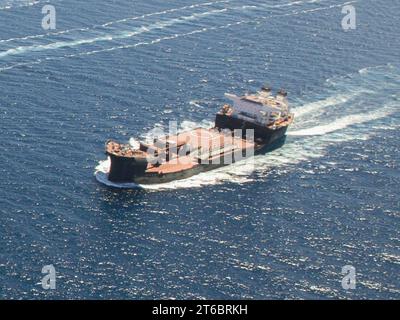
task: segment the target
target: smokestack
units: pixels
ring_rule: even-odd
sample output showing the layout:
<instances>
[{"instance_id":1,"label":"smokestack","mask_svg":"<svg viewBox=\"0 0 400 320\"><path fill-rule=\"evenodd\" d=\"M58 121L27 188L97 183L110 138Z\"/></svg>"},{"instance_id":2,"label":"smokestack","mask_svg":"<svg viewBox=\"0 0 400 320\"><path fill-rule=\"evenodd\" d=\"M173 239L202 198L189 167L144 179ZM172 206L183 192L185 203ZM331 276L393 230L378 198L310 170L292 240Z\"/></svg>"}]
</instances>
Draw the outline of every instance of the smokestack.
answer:
<instances>
[{"instance_id":1,"label":"smokestack","mask_svg":"<svg viewBox=\"0 0 400 320\"><path fill-rule=\"evenodd\" d=\"M278 96L287 97L287 92L285 90L281 88L278 92Z\"/></svg>"},{"instance_id":2,"label":"smokestack","mask_svg":"<svg viewBox=\"0 0 400 320\"><path fill-rule=\"evenodd\" d=\"M271 93L271 89L269 85L266 84L262 86L261 89L261 94L265 97L269 97Z\"/></svg>"}]
</instances>

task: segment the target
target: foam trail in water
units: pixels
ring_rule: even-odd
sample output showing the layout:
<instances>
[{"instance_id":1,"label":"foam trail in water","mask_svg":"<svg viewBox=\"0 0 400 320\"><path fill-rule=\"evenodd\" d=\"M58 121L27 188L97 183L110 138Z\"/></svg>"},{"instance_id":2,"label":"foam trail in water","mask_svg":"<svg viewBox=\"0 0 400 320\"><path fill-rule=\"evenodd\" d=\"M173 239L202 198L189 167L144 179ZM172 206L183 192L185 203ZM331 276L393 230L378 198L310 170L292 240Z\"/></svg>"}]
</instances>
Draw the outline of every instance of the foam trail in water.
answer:
<instances>
[{"instance_id":1,"label":"foam trail in water","mask_svg":"<svg viewBox=\"0 0 400 320\"><path fill-rule=\"evenodd\" d=\"M178 24L184 23L190 21L197 20L204 17L209 16L227 11L227 9L220 9L218 10L214 10L201 13L196 13L189 16L183 16L179 18L172 19L162 22L158 22L148 26L143 26L133 31L128 32L126 31L119 34L111 35L105 35L100 37L83 39L72 41L61 41L50 44L44 45L22 46L15 48L10 49L0 53L0 58L6 57L6 56L23 54L28 52L48 50L53 50L66 47L72 47L104 41L109 41L117 39L124 39L132 37L153 30L158 29L162 29Z\"/></svg>"},{"instance_id":2,"label":"foam trail in water","mask_svg":"<svg viewBox=\"0 0 400 320\"><path fill-rule=\"evenodd\" d=\"M125 22L134 20L143 19L149 17L171 13L172 13L185 10L192 9L204 6L211 6L217 4L224 3L228 3L232 1L233 0L222 0L220 1L209 2L203 3L190 5L177 8L170 9L158 12L151 13L142 15L141 16L129 17L105 23L100 26L105 27L107 27L111 25Z\"/></svg>"},{"instance_id":3,"label":"foam trail in water","mask_svg":"<svg viewBox=\"0 0 400 320\"><path fill-rule=\"evenodd\" d=\"M65 58L78 57L76 56L99 54L97 53L109 52L117 50L124 49L135 48L141 46L152 45L164 41L171 40L179 38L216 30L227 29L233 26L244 24L255 23L268 19L272 18L288 16L292 16L302 14L312 13L318 11L328 10L337 7L343 6L343 4L326 7L308 10L297 11L293 11L292 13L277 15L273 15L257 19L247 20L243 20L226 24L221 26L205 27L201 29L194 30L190 32L185 33L177 34L156 39L151 41L135 43L135 44L117 46L105 49L96 50L92 51L69 55L65 56ZM353 1L352 3L357 1Z\"/></svg>"},{"instance_id":4,"label":"foam trail in water","mask_svg":"<svg viewBox=\"0 0 400 320\"><path fill-rule=\"evenodd\" d=\"M143 26L139 28L134 32L127 31L117 34L107 34L103 36L72 41L64 41L56 42L51 44L43 45L21 46L9 49L0 53L0 58L12 55L20 55L28 52L48 50L53 50L66 47L72 47L104 41L111 41L117 39L126 39L140 34L144 32L148 32L155 29L163 29L170 26L192 20L196 20L202 17L225 12L238 10L245 11L255 9L271 8L278 7L295 5L303 3L302 0L290 3L278 5L270 5L230 7L208 11L203 13L196 13L189 16L185 16L163 22L161 21L149 26ZM107 27L113 24L159 14L164 14L169 12L182 10L182 8L190 8L200 6L201 4L188 6L149 14L137 17L127 18L103 24L101 27ZM28 36L20 39L31 39L37 37L42 37L45 35L37 35L35 36ZM85 31L91 28L83 28L81 29L72 29L69 31L76 30ZM1 40L1 41L5 42L18 39L19 38L11 38L13 39ZM308 12L318 11L324 8L316 8L318 9L309 10ZM70 32L68 31L62 31L53 34L62 34ZM207 5L215 4L217 2L209 2L202 5ZM313 3L316 0L312 0L305 3ZM228 1L220 1L224 3ZM334 7L333 5L328 8Z\"/></svg>"},{"instance_id":5,"label":"foam trail in water","mask_svg":"<svg viewBox=\"0 0 400 320\"><path fill-rule=\"evenodd\" d=\"M125 45L113 47L105 49L83 52L76 54L71 54L59 57L47 57L43 59L38 59L34 61L23 63L19 63L12 65L10 65L0 68L0 72L10 70L22 66L29 66L33 65L40 64L44 61L53 61L60 60L88 55L92 55L100 53L109 52L116 50L135 48L141 46L151 45L156 44L163 41L172 40L182 37L190 36L196 34L204 33L204 32L222 29L227 29L233 26L237 26L242 24L257 23L270 18L280 17L287 16L295 16L295 15L312 13L318 11L328 10L336 7L340 7L346 4L354 3L358 1L352 1L337 5L309 10L297 11L288 14L268 16L260 19L247 20L243 20L236 22L217 27L207 27L200 29L195 30L187 33L176 34L172 36L168 36L150 41L146 42L141 42L131 45Z\"/></svg>"},{"instance_id":6,"label":"foam trail in water","mask_svg":"<svg viewBox=\"0 0 400 320\"><path fill-rule=\"evenodd\" d=\"M211 6L217 4L224 3L228 3L233 0L220 0L218 1L208 2L191 5L166 10L157 12L150 13L139 16L130 17L118 20L106 22L106 23L98 25L93 25L90 27L69 29L61 31L35 35L28 36L17 38L13 38L0 40L0 43L15 41L34 39L43 38L49 36L62 35L77 31L82 32L87 31L91 31L97 28L106 27L119 23L129 21L137 20L142 19L153 16L162 15L175 12L207 6Z\"/></svg>"},{"instance_id":7,"label":"foam trail in water","mask_svg":"<svg viewBox=\"0 0 400 320\"><path fill-rule=\"evenodd\" d=\"M189 104L198 108L202 108L203 107L200 103L202 102L195 100L193 100L189 102Z\"/></svg>"},{"instance_id":8,"label":"foam trail in water","mask_svg":"<svg viewBox=\"0 0 400 320\"><path fill-rule=\"evenodd\" d=\"M97 25L93 25L90 27L69 29L61 31L48 33L44 34L33 35L17 38L12 38L0 40L0 43L15 41L34 39L43 38L47 36L51 36L67 34L73 32L79 31L82 32L86 31L90 31L94 29L103 27L104 28L120 23L142 19L149 17L167 14L186 10L193 9L205 6L210 6L218 4L227 3L231 2L233 0L217 0L219 1L214 1L190 5L165 10L141 15L139 16L135 16L107 22L102 24ZM305 3L312 3L326 1L324 0L312 0L308 1L298 1L277 5L262 5L261 7L271 9L275 8L288 7ZM242 9L254 9L261 8L259 6L241 6Z\"/></svg>"},{"instance_id":9,"label":"foam trail in water","mask_svg":"<svg viewBox=\"0 0 400 320\"><path fill-rule=\"evenodd\" d=\"M0 8L0 10L7 10L34 6L40 4L44 4L42 5L52 2L56 2L53 0L35 0L33 1L25 1L21 3L19 2L14 1L8 4L2 5ZM61 0L57 0L59 1Z\"/></svg>"},{"instance_id":10,"label":"foam trail in water","mask_svg":"<svg viewBox=\"0 0 400 320\"><path fill-rule=\"evenodd\" d=\"M55 32L51 32L43 34L32 35L23 37L20 37L5 39L0 40L0 43L4 43L8 42L26 40L43 38L47 36L61 35L77 31L87 31L92 29L89 27L85 27L87 28L81 28L69 29L61 31Z\"/></svg>"},{"instance_id":11,"label":"foam trail in water","mask_svg":"<svg viewBox=\"0 0 400 320\"><path fill-rule=\"evenodd\" d=\"M384 118L388 116L393 113L393 110L378 109L378 110L363 114L355 114L346 116L338 119L328 124L324 125L317 126L310 128L296 131L287 133L290 136L309 136L322 135L339 130L346 128L350 126Z\"/></svg>"},{"instance_id":12,"label":"foam trail in water","mask_svg":"<svg viewBox=\"0 0 400 320\"><path fill-rule=\"evenodd\" d=\"M322 100L306 104L302 106L292 109L295 114L296 118L299 118L303 116L311 113L315 113L317 111L321 109L325 109L325 108L342 104L348 101L352 98L358 95L360 93L355 93L351 94L340 94L333 96L327 98Z\"/></svg>"}]
</instances>

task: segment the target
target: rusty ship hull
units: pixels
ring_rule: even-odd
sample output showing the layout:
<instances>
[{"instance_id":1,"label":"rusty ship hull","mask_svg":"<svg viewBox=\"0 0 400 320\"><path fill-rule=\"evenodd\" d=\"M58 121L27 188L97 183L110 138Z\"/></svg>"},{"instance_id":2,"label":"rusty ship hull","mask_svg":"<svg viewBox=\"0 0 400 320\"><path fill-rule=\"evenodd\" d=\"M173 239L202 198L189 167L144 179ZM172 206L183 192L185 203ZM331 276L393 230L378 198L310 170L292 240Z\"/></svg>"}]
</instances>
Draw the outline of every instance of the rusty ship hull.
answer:
<instances>
[{"instance_id":1,"label":"rusty ship hull","mask_svg":"<svg viewBox=\"0 0 400 320\"><path fill-rule=\"evenodd\" d=\"M198 128L178 134L154 138L150 143L141 142L135 147L129 144L123 144L113 141L107 141L105 151L109 159L109 168L104 173L108 181L117 184L133 184L141 185L160 184L188 178L204 172L210 171L256 155L263 154L280 147L285 143L287 129L293 120L293 114L289 113L287 105L282 102L270 97L269 93L261 92L257 95L240 97L230 96L234 101L234 106L226 105L216 114L214 128Z\"/></svg>"},{"instance_id":2,"label":"rusty ship hull","mask_svg":"<svg viewBox=\"0 0 400 320\"><path fill-rule=\"evenodd\" d=\"M131 159L118 156L111 153L107 153L110 158L110 167L107 176L108 180L115 183L133 183L141 185L168 183L177 180L186 179L201 173L217 169L235 163L236 161L243 161L248 157L241 157L237 160L233 155L229 163L223 162L228 154L225 153L215 157L206 163L193 162L188 165L176 164L171 165L167 164L148 168L141 174L133 171L127 172L130 170L125 167L132 165L135 169L140 164L132 163ZM271 132L271 138L268 143L255 144L254 149L254 154L251 156L265 154L278 148L284 145L286 138L285 132L286 134L287 126L277 131ZM245 149L241 149L241 151L245 151Z\"/></svg>"}]
</instances>

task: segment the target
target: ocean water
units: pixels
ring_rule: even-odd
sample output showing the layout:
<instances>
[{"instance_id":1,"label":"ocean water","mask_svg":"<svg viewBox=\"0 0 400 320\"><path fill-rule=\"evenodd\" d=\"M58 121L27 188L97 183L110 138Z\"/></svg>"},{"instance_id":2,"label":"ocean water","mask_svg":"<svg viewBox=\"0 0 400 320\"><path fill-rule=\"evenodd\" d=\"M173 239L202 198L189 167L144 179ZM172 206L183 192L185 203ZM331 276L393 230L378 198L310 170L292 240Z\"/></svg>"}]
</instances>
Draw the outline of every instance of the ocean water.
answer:
<instances>
[{"instance_id":1,"label":"ocean water","mask_svg":"<svg viewBox=\"0 0 400 320\"><path fill-rule=\"evenodd\" d=\"M356 29L345 32L341 25L345 1L333 0L264 0L78 1L0 0L0 135L2 140L0 158L0 298L7 299L193 299L400 299L400 285L399 117L400 93L400 5L398 1L368 0L350 1L356 9ZM166 128L170 120L178 121L182 129L209 123L224 100L224 92L240 94L247 90L254 90L267 81L275 88L286 87L296 118L283 148L254 159L255 167L244 162L186 180L142 189L117 189L100 184L93 175L104 163L104 142L110 138L127 141L157 127ZM42 30L42 6L54 4L57 15L56 30ZM53 265L57 271L56 290L43 290L41 283L44 265ZM345 290L342 286L342 268L347 264L356 269L356 290Z\"/></svg>"}]
</instances>

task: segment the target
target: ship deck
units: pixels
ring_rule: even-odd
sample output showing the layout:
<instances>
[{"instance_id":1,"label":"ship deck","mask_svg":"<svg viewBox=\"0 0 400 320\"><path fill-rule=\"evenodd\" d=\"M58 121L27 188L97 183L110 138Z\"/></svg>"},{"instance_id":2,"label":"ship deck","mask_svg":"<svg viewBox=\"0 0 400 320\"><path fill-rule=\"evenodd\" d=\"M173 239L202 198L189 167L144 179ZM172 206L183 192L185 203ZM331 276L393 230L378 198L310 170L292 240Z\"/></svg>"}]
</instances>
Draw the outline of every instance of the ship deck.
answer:
<instances>
[{"instance_id":1,"label":"ship deck","mask_svg":"<svg viewBox=\"0 0 400 320\"><path fill-rule=\"evenodd\" d=\"M145 172L151 174L165 174L178 172L192 169L202 163L216 163L219 159L238 151L254 148L256 144L251 141L242 139L242 136L233 136L230 132L219 131L214 128L207 129L203 128L197 128L192 130L180 133L176 135L167 136L156 139L152 144L140 143L140 150L133 150L131 146L126 144L122 144L112 141L107 142L106 153L119 157L130 158L145 158L152 159L156 154L156 159L160 159L160 154L162 160L156 164L149 162ZM169 158L167 162L166 154Z\"/></svg>"},{"instance_id":2,"label":"ship deck","mask_svg":"<svg viewBox=\"0 0 400 320\"><path fill-rule=\"evenodd\" d=\"M255 146L253 142L245 140L240 137L234 137L223 132L220 132L213 128L209 129L197 128L196 129L178 134L179 135L169 136L164 138L158 139L157 144L161 141L163 145L168 142L171 145L176 145L179 154L179 149L185 145L190 146L190 150L198 150L194 154L179 156L176 154L172 154L170 161L164 162L157 166L155 166L150 164L145 172L150 173L165 174L178 172L191 169L199 165L199 159L205 161L211 161L215 160L235 151L253 148ZM155 144L148 146L161 152L166 149L158 148L155 142Z\"/></svg>"}]
</instances>

